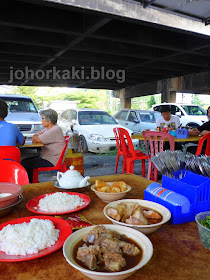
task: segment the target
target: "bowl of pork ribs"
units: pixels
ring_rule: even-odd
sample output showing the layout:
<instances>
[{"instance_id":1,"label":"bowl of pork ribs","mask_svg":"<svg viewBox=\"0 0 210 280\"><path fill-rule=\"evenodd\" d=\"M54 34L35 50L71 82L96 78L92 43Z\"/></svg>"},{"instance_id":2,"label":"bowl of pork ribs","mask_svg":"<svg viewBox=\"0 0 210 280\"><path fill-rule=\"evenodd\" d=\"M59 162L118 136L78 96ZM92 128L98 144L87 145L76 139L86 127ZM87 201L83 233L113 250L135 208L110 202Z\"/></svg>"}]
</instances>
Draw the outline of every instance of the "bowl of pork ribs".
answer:
<instances>
[{"instance_id":1,"label":"bowl of pork ribs","mask_svg":"<svg viewBox=\"0 0 210 280\"><path fill-rule=\"evenodd\" d=\"M137 230L145 234L149 234L155 231L159 228L164 224L170 220L171 216L171 212L165 207L160 204L151 201L138 199L125 199L116 201L110 203L105 206L103 211L105 216L114 224L129 227Z\"/></svg>"},{"instance_id":2,"label":"bowl of pork ribs","mask_svg":"<svg viewBox=\"0 0 210 280\"><path fill-rule=\"evenodd\" d=\"M131 228L110 224L103 224L105 225L100 225L83 228L70 235L66 240L63 246L63 254L69 264L86 276L92 279L99 280L119 280L126 279L142 267L148 263L152 256L153 252L153 247L151 242L147 236Z\"/></svg>"}]
</instances>

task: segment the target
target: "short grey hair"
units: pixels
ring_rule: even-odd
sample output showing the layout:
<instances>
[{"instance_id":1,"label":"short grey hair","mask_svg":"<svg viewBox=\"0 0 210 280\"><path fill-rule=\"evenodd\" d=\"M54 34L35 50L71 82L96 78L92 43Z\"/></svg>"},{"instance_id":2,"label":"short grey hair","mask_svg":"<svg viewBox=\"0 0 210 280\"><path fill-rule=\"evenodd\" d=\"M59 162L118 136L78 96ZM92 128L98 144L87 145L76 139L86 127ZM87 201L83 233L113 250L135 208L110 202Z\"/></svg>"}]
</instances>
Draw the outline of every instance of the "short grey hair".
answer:
<instances>
[{"instance_id":1,"label":"short grey hair","mask_svg":"<svg viewBox=\"0 0 210 280\"><path fill-rule=\"evenodd\" d=\"M58 115L56 111L52 109L48 109L43 111L39 114L44 117L46 121L50 121L54 124L56 124L58 119Z\"/></svg>"}]
</instances>

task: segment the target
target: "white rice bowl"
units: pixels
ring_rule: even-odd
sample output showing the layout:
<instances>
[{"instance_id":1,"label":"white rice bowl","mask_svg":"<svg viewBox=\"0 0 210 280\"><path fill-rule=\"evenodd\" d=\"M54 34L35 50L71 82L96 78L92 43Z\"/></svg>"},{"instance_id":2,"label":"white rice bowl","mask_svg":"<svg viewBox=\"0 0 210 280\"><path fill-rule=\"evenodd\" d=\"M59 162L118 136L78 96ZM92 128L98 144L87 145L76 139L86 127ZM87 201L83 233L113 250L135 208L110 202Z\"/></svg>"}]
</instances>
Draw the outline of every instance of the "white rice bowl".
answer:
<instances>
[{"instance_id":1,"label":"white rice bowl","mask_svg":"<svg viewBox=\"0 0 210 280\"><path fill-rule=\"evenodd\" d=\"M30 222L24 222L20 224L8 225L3 228L0 232L0 250L4 252L9 255L20 255L24 256L30 254L38 253L38 252L55 244L58 239L60 231L59 229L55 229L55 227L52 221L45 219L39 219L35 218L30 220Z\"/></svg>"},{"instance_id":2,"label":"white rice bowl","mask_svg":"<svg viewBox=\"0 0 210 280\"><path fill-rule=\"evenodd\" d=\"M41 211L50 212L63 212L70 211L76 208L85 204L84 200L79 196L77 195L71 195L67 193L63 192L64 193L58 192L56 193L50 194L39 200L39 202L37 206Z\"/></svg>"}]
</instances>

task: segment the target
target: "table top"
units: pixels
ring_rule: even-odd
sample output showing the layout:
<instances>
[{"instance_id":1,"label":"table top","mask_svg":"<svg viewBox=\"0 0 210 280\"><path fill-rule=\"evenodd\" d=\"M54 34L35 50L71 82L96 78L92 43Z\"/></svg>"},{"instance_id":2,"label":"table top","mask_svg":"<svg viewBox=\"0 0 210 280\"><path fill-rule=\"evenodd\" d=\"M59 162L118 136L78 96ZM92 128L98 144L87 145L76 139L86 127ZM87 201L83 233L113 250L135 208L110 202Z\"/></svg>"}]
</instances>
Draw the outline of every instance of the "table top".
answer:
<instances>
[{"instance_id":1,"label":"table top","mask_svg":"<svg viewBox=\"0 0 210 280\"><path fill-rule=\"evenodd\" d=\"M202 136L198 136L191 135L190 134L188 138L180 138L174 137L175 142L191 142L195 141L198 142ZM133 139L144 140L144 138L143 134L132 134L132 137Z\"/></svg>"},{"instance_id":2,"label":"table top","mask_svg":"<svg viewBox=\"0 0 210 280\"><path fill-rule=\"evenodd\" d=\"M172 280L209 280L210 270L210 252L204 248L200 242L196 222L192 222L178 225L172 225L169 221L155 232L148 236L153 245L154 251L152 258L144 267L139 270L128 279L137 280L141 278L145 280L165 280L170 278ZM41 258L20 262L6 263L8 262L0 262L1 277L5 280L23 280L27 279L34 280L67 280L71 279L78 280L89 279L78 271L69 265L62 254L62 248L52 253ZM60 191L54 186L52 181L45 183L33 184L23 186L23 201L17 206L15 210L5 217L0 218L0 223L26 216L35 216L35 214L29 211L26 207L26 203L32 198L42 194ZM131 186L132 190L127 194L127 198L134 198L143 199L144 189L153 182L141 177L131 174L125 174L121 175L112 175L108 176L94 177L89 180L92 184L98 179L106 181L117 181L122 180ZM111 222L103 215L103 209L106 203L99 199L92 190L88 186L83 193L87 195L91 198L91 202L89 206L79 212L94 224L106 224ZM67 214L62 216L71 216Z\"/></svg>"},{"instance_id":3,"label":"table top","mask_svg":"<svg viewBox=\"0 0 210 280\"><path fill-rule=\"evenodd\" d=\"M42 147L45 145L41 143L34 142L31 140L27 140L26 139L25 144L17 146L20 148L35 148Z\"/></svg>"}]
</instances>

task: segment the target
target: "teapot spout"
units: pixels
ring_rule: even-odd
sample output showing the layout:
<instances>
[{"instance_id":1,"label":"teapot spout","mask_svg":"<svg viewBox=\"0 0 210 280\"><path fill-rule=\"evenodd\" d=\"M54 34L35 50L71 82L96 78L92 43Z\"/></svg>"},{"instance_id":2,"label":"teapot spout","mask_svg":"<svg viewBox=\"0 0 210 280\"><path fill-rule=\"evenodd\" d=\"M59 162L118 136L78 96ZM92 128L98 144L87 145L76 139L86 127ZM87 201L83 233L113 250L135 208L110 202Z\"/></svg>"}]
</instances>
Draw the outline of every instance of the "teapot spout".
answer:
<instances>
[{"instance_id":1,"label":"teapot spout","mask_svg":"<svg viewBox=\"0 0 210 280\"><path fill-rule=\"evenodd\" d=\"M87 176L82 180L80 182L79 187L85 187L87 183L88 179L91 179L89 178L91 177Z\"/></svg>"}]
</instances>

